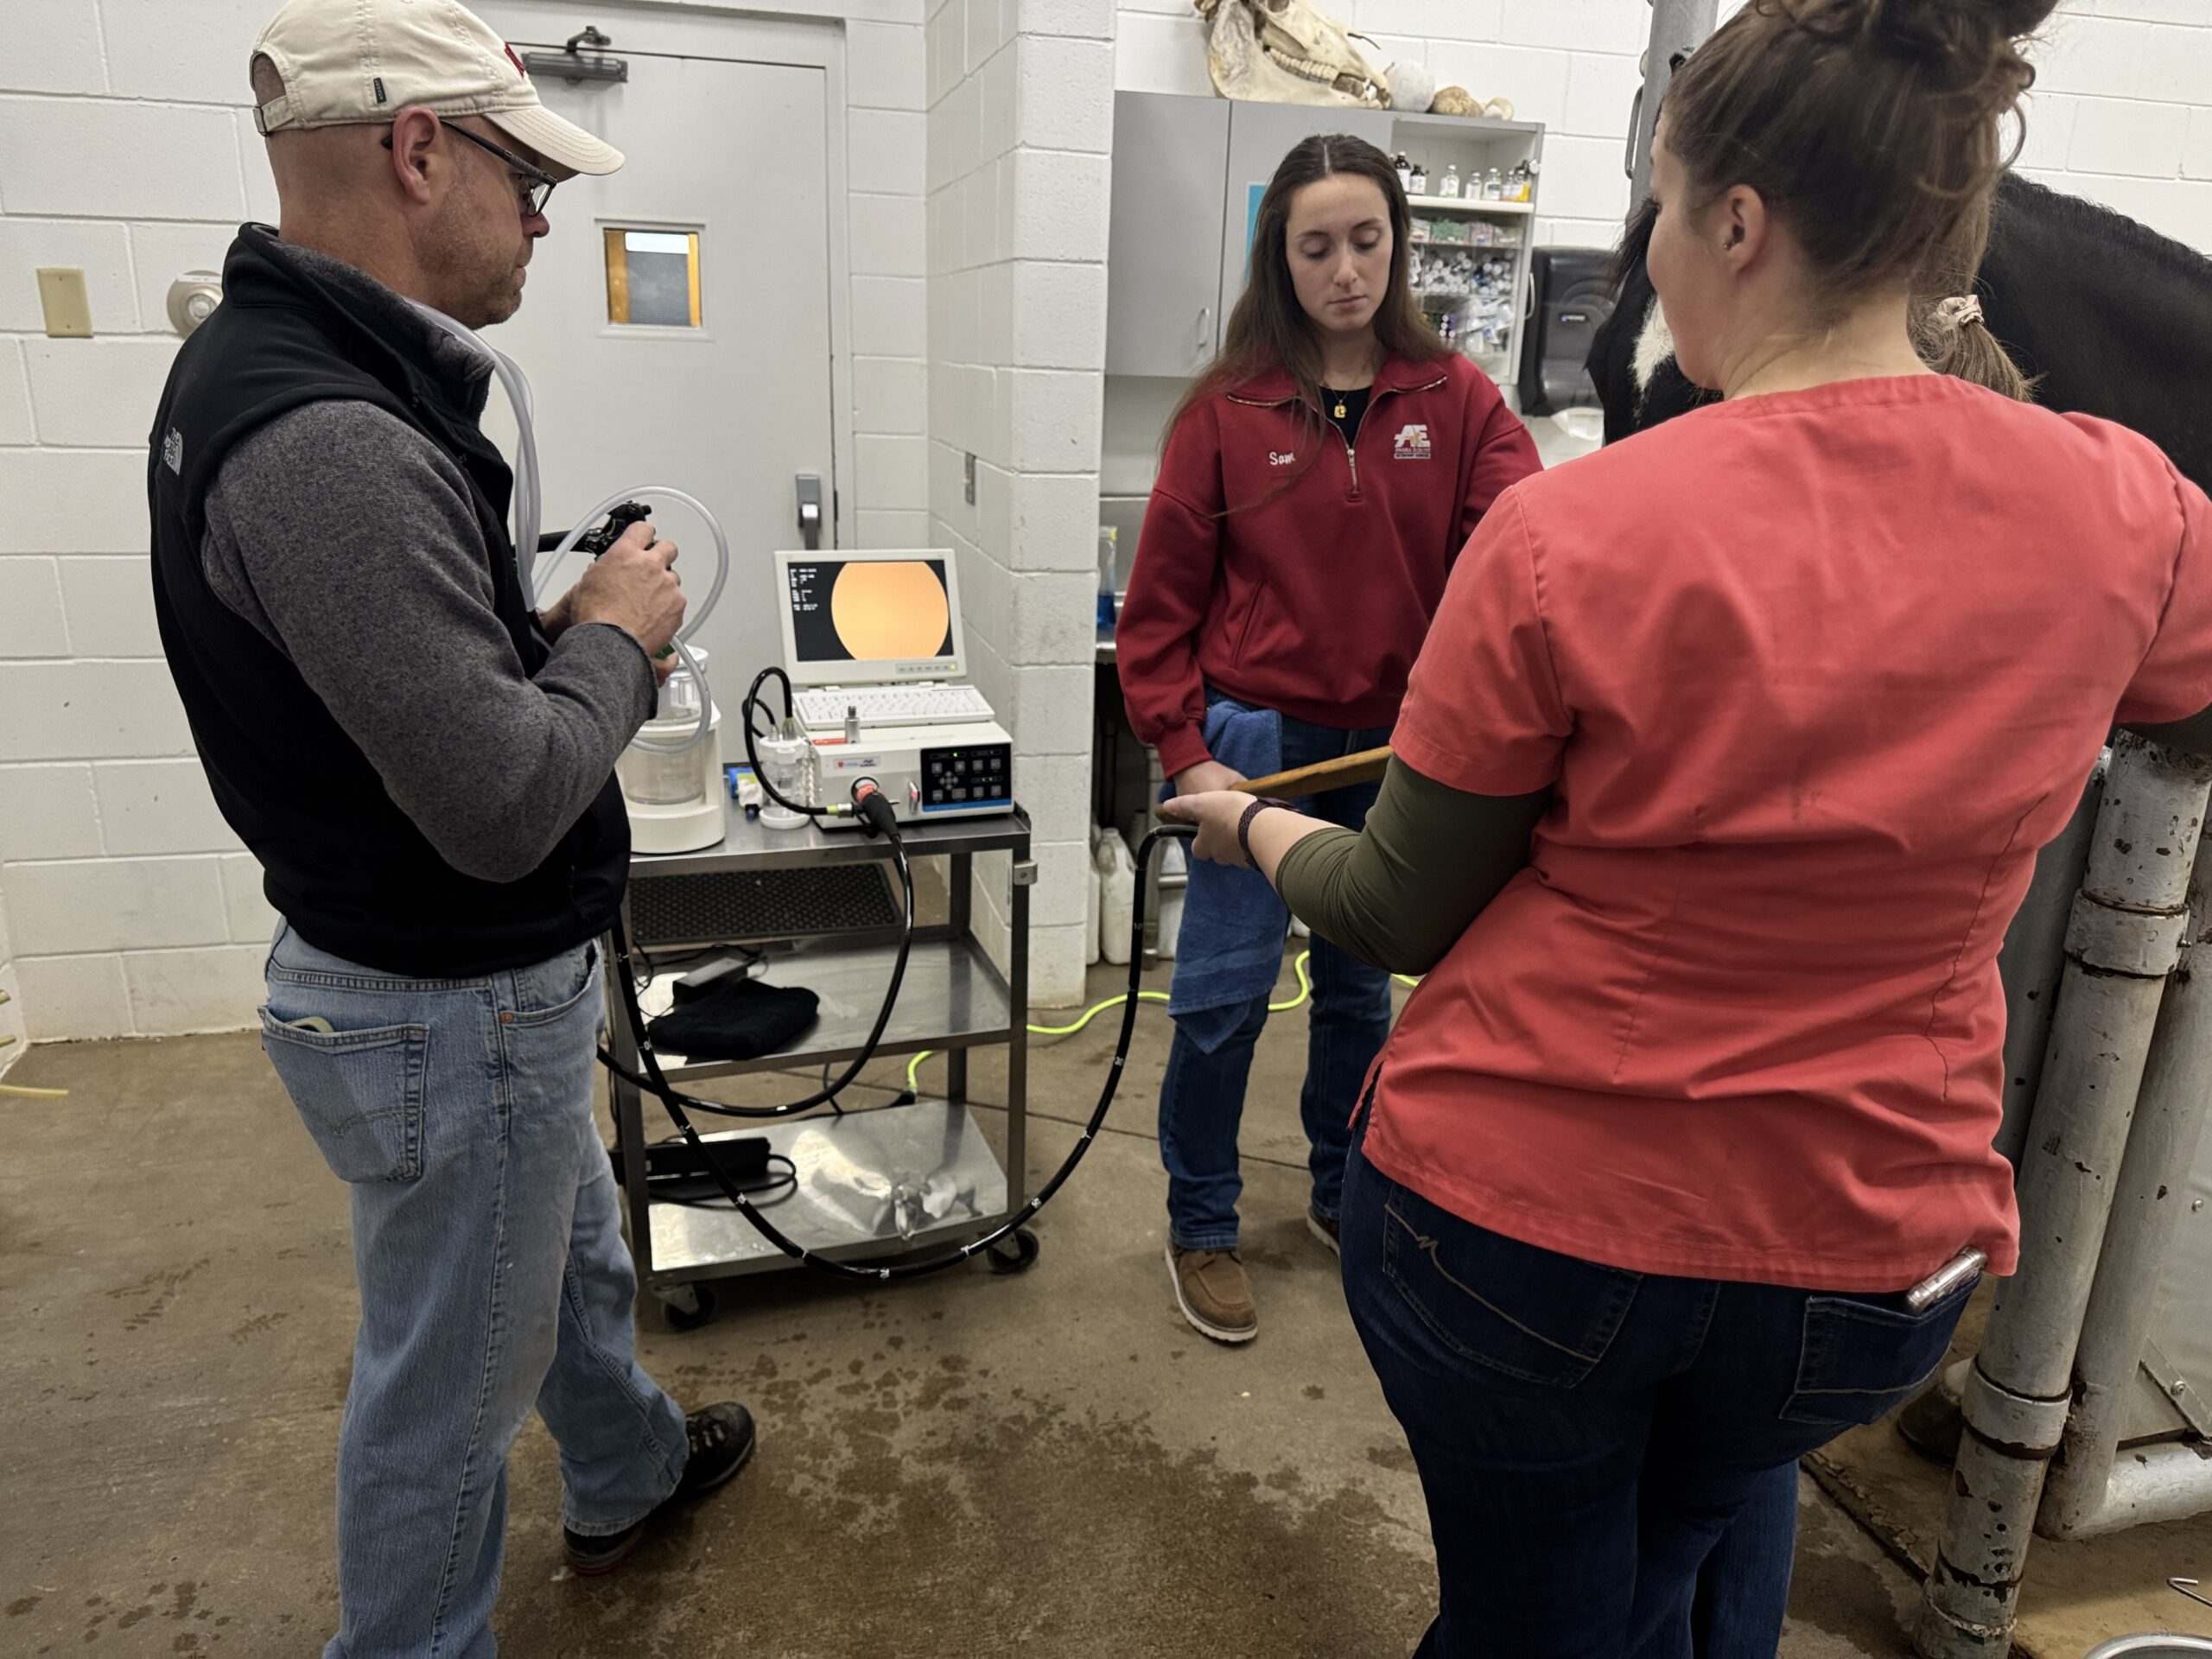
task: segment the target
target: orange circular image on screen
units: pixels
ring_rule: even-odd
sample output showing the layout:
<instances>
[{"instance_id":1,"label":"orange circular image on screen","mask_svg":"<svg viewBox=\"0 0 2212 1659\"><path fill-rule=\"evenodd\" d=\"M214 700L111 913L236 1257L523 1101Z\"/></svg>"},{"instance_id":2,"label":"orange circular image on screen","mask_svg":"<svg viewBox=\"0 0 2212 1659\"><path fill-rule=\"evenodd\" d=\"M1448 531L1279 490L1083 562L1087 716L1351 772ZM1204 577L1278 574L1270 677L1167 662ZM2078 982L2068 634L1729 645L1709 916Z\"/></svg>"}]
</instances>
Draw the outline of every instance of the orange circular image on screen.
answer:
<instances>
[{"instance_id":1,"label":"orange circular image on screen","mask_svg":"<svg viewBox=\"0 0 2212 1659\"><path fill-rule=\"evenodd\" d=\"M942 653L950 621L946 592L930 566L919 562L846 563L836 579L830 596L831 618L839 640L855 660L933 658Z\"/></svg>"}]
</instances>

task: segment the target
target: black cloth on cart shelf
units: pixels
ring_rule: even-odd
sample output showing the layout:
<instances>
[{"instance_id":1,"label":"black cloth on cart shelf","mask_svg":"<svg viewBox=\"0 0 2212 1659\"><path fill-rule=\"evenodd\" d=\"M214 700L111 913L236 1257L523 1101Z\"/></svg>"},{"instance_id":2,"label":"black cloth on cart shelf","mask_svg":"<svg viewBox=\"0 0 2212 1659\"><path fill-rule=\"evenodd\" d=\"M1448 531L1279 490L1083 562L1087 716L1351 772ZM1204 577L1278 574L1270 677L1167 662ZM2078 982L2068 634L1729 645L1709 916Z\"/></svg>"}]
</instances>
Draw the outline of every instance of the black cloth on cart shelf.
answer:
<instances>
[{"instance_id":1,"label":"black cloth on cart shelf","mask_svg":"<svg viewBox=\"0 0 2212 1659\"><path fill-rule=\"evenodd\" d=\"M654 1048L693 1059L745 1061L783 1049L813 1025L817 1018L819 997L805 988L773 986L739 975L730 975L702 986L674 985L674 1008L648 1022L648 1034Z\"/></svg>"}]
</instances>

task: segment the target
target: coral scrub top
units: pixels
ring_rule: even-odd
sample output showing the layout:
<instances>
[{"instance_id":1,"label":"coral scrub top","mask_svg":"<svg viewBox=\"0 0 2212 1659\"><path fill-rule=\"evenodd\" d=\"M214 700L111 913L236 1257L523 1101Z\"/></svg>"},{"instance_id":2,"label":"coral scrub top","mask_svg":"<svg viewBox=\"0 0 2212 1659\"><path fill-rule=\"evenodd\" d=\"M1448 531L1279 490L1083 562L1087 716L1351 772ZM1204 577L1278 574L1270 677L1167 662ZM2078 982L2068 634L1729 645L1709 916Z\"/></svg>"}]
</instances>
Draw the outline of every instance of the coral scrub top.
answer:
<instances>
[{"instance_id":1,"label":"coral scrub top","mask_svg":"<svg viewBox=\"0 0 2212 1659\"><path fill-rule=\"evenodd\" d=\"M1514 486L1491 508L1459 559L1412 679L1393 746L1413 769L1459 790L1497 797L1555 789L1526 868L1490 904L1414 995L1378 1065L1367 1154L1386 1173L1475 1224L1530 1243L1633 1270L1866 1293L1902 1289L1974 1243L2005 1274L2018 1257L2012 1170L1997 1152L2005 1011L1996 956L2041 849L2069 822L2113 722L2177 721L2212 705L2212 505L2151 443L2113 424L2023 405L1956 379L1931 376L1856 381L1713 405Z\"/></svg>"}]
</instances>

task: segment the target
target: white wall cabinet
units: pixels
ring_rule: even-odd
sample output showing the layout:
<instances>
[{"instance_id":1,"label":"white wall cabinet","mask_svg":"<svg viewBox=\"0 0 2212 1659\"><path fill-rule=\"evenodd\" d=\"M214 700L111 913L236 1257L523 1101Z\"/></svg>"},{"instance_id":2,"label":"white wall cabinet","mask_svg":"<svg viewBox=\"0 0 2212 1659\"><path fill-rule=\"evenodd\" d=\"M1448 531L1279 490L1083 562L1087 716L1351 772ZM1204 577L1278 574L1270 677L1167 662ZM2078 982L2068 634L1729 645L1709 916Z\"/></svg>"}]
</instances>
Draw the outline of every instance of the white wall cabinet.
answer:
<instances>
[{"instance_id":1,"label":"white wall cabinet","mask_svg":"<svg viewBox=\"0 0 2212 1659\"><path fill-rule=\"evenodd\" d=\"M1116 96L1109 261L1107 374L1166 378L1187 377L1206 363L1217 342L1222 289L1222 247L1231 104L1224 100L1124 92Z\"/></svg>"},{"instance_id":2,"label":"white wall cabinet","mask_svg":"<svg viewBox=\"0 0 2212 1659\"><path fill-rule=\"evenodd\" d=\"M1126 91L1116 95L1109 260L1109 318L1105 368L1109 376L1185 378L1203 366L1218 346L1228 315L1243 290L1252 225L1261 195L1286 152L1314 133L1347 132L1425 165L1433 181L1456 166L1471 193L1460 200L1415 200L1417 261L1458 250L1496 255L1511 265L1514 327L1503 340L1469 340L1465 347L1499 380L1509 378L1517 355L1535 203L1480 203L1472 194L1492 168L1509 173L1520 162L1541 168L1542 128L1534 125L1342 107L1265 104ZM1427 290L1420 296L1425 310L1441 320L1465 308L1474 296ZM1496 243L1453 240L1478 223L1499 238Z\"/></svg>"}]
</instances>

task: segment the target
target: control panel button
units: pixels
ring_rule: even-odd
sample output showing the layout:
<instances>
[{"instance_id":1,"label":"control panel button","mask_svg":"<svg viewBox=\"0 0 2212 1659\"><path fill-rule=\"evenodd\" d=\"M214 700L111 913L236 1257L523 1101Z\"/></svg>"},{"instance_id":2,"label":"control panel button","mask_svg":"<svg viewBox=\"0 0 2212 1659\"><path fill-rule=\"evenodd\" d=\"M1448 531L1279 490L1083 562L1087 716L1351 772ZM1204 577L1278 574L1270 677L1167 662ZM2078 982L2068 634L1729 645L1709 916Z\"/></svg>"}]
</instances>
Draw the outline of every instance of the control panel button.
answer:
<instances>
[{"instance_id":1,"label":"control panel button","mask_svg":"<svg viewBox=\"0 0 2212 1659\"><path fill-rule=\"evenodd\" d=\"M924 749L918 784L920 807L924 811L1010 801L1011 749L1007 744Z\"/></svg>"}]
</instances>

